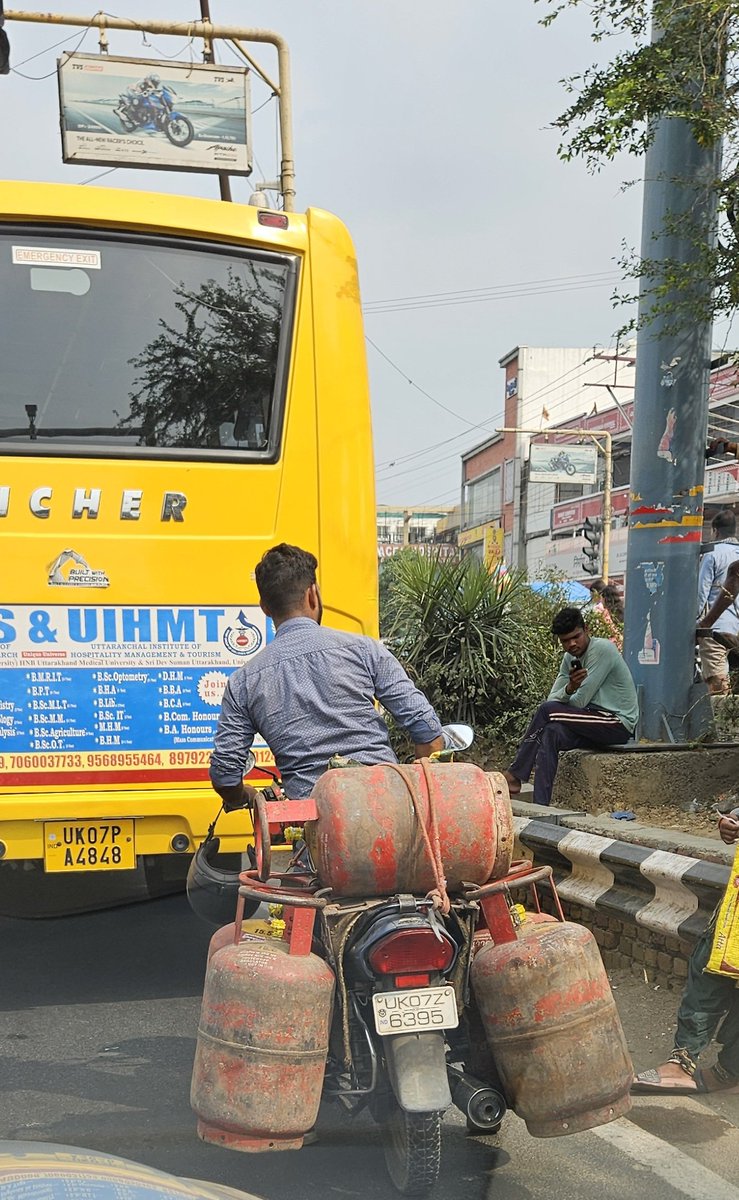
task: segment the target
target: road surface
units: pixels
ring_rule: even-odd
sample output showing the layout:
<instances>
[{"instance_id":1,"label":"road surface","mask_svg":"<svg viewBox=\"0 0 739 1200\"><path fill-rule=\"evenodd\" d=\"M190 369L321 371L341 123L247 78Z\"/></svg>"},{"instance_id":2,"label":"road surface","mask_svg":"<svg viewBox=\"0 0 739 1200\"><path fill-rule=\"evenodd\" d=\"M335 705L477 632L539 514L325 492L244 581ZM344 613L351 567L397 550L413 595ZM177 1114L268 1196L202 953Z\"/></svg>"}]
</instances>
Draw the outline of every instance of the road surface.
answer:
<instances>
[{"instance_id":1,"label":"road surface","mask_svg":"<svg viewBox=\"0 0 739 1200\"><path fill-rule=\"evenodd\" d=\"M173 1173L243 1188L269 1200L396 1200L385 1173L377 1131L368 1118L352 1122L332 1105L321 1110L318 1143L301 1151L253 1156L208 1147L197 1140L188 1095L203 968L210 930L189 913L183 895L110 911L63 919L27 922L0 919L3 954L0 999L0 1137L71 1143L115 1153ZM489 1200L626 1200L739 1199L739 1098L647 1098L638 1099L630 1117L591 1132L553 1140L533 1140L519 1119L509 1115L496 1139L468 1138L456 1109L445 1119L442 1174L436 1196ZM624 980L615 991L629 1038L639 1041L639 1067L659 1060L669 1042L676 997L634 991L636 981Z\"/></svg>"}]
</instances>

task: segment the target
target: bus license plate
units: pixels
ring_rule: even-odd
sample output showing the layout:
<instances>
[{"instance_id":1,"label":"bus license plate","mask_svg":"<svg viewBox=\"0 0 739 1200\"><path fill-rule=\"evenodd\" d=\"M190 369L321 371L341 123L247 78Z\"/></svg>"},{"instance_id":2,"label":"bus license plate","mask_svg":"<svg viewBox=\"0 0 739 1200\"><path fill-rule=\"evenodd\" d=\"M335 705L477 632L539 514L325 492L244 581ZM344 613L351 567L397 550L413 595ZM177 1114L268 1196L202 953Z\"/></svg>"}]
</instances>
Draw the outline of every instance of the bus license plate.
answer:
<instances>
[{"instance_id":1,"label":"bus license plate","mask_svg":"<svg viewBox=\"0 0 739 1200\"><path fill-rule=\"evenodd\" d=\"M418 1032L434 1029L457 1028L458 1016L454 988L448 985L436 987L378 993L373 995L376 1031L382 1036L406 1032Z\"/></svg>"},{"instance_id":2,"label":"bus license plate","mask_svg":"<svg viewBox=\"0 0 739 1200\"><path fill-rule=\"evenodd\" d=\"M44 860L46 872L93 871L135 869L136 861L133 819L111 819L98 821L48 822L44 824Z\"/></svg>"}]
</instances>

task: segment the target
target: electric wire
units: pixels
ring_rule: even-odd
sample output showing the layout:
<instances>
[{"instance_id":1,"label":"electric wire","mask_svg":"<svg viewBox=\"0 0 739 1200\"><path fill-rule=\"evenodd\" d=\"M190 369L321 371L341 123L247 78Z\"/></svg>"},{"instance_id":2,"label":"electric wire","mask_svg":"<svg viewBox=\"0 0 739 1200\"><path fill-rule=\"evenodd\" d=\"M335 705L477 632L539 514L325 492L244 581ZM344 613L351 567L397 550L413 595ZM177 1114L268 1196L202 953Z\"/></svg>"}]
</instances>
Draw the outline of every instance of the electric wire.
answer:
<instances>
[{"instance_id":1,"label":"electric wire","mask_svg":"<svg viewBox=\"0 0 739 1200\"><path fill-rule=\"evenodd\" d=\"M492 285L483 288L463 289L422 294L416 294L374 301L368 301L365 307L370 307L399 302L422 301L429 299L469 296L522 286L531 286L577 280L584 280L603 277L608 274L615 275L619 273L602 271L594 273L555 277L497 285Z\"/></svg>"},{"instance_id":2,"label":"electric wire","mask_svg":"<svg viewBox=\"0 0 739 1200\"><path fill-rule=\"evenodd\" d=\"M91 183L120 169L117 166L103 171L83 181L80 181L79 186L85 186Z\"/></svg>"},{"instance_id":3,"label":"electric wire","mask_svg":"<svg viewBox=\"0 0 739 1200\"><path fill-rule=\"evenodd\" d=\"M586 366L589 361L598 362L594 359L590 360L585 359L568 370L554 380L543 386L535 392L525 397L527 404L533 399L543 396L548 391L557 386L570 375ZM382 464L378 464L376 471L382 471L403 461L408 461L442 445L447 444L443 441L434 444L422 451L418 451L401 459L394 459ZM575 399L580 393L582 382L575 391L570 392L563 398L551 406L551 411ZM446 458L457 457L460 451L452 451L450 454L424 465L429 466L442 461ZM386 475L378 482L385 482L390 479L391 475ZM490 428L486 423L481 423L477 428ZM454 440L467 436L467 433L458 435ZM400 473L394 473L393 477ZM408 378L402 373L404 378ZM542 432L547 432L543 428Z\"/></svg>"},{"instance_id":4,"label":"electric wire","mask_svg":"<svg viewBox=\"0 0 739 1200\"><path fill-rule=\"evenodd\" d=\"M366 340L381 357L412 387L423 395L435 405L472 429L481 427L469 421L464 417L439 401L424 389L417 384L369 337L365 335ZM489 425L485 424L481 426L495 432Z\"/></svg>"},{"instance_id":5,"label":"electric wire","mask_svg":"<svg viewBox=\"0 0 739 1200\"><path fill-rule=\"evenodd\" d=\"M29 75L21 71L16 67L11 67L12 73L20 77L30 81L40 81L48 79L58 74L56 65L53 71L38 77ZM79 38L71 53L74 54L80 49L92 26L88 25L83 31L81 35L75 33L62 41L66 42ZM47 47L45 51L31 57L39 57L40 54L46 53L55 47ZM54 45L57 46L63 44L61 41ZM31 61L30 58L24 61Z\"/></svg>"},{"instance_id":6,"label":"electric wire","mask_svg":"<svg viewBox=\"0 0 739 1200\"><path fill-rule=\"evenodd\" d=\"M419 457L441 446L468 436L466 432L447 439L443 439L424 448L403 456L377 464L376 470ZM570 375L579 370L588 363L587 359L570 368L555 379L544 385L526 397L527 401L538 397L558 385ZM473 427L480 429L485 428L489 429L487 422L482 422Z\"/></svg>"},{"instance_id":7,"label":"electric wire","mask_svg":"<svg viewBox=\"0 0 739 1200\"><path fill-rule=\"evenodd\" d=\"M571 284L566 286L535 289L525 287L489 295L460 299L400 305L390 305L383 307L363 307L365 317L389 313L432 309L490 302L496 300L506 300L559 294L612 286L615 279L606 279L596 283Z\"/></svg>"}]
</instances>

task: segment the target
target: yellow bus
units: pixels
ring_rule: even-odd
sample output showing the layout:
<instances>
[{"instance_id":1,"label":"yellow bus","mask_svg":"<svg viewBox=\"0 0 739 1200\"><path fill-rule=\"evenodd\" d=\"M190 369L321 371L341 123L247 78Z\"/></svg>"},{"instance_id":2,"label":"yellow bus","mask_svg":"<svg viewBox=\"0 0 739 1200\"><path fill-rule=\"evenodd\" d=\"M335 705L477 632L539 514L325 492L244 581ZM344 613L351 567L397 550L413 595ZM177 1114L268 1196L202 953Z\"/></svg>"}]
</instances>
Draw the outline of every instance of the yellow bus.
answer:
<instances>
[{"instance_id":1,"label":"yellow bus","mask_svg":"<svg viewBox=\"0 0 739 1200\"><path fill-rule=\"evenodd\" d=\"M189 861L219 806L206 774L223 688L230 673L268 642L273 632L258 606L253 567L269 545L288 540L317 553L327 623L353 632L376 633L376 531L368 388L355 253L344 225L324 210L290 213L229 203L138 192L26 183L0 183L0 378L0 914L24 916L69 912L152 894L183 881ZM224 851L241 851L247 827L244 814L230 814L218 822ZM270 761L262 745L257 761Z\"/></svg>"}]
</instances>

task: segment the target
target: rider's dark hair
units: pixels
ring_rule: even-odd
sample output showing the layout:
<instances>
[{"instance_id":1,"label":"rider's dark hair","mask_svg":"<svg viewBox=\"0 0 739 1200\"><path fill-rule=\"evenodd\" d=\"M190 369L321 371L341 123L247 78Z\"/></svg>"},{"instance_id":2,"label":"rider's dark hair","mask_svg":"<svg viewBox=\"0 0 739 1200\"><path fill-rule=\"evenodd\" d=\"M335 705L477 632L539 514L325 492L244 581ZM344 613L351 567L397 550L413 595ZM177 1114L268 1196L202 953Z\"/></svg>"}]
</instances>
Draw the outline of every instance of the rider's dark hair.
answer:
<instances>
[{"instance_id":1,"label":"rider's dark hair","mask_svg":"<svg viewBox=\"0 0 739 1200\"><path fill-rule=\"evenodd\" d=\"M565 607L556 614L552 622L552 634L555 636L563 636L572 632L577 629L585 629L585 619L581 610L576 607Z\"/></svg>"},{"instance_id":2,"label":"rider's dark hair","mask_svg":"<svg viewBox=\"0 0 739 1200\"><path fill-rule=\"evenodd\" d=\"M712 521L712 528L715 533L718 541L726 537L732 537L736 535L736 517L733 509L722 509L714 517Z\"/></svg>"},{"instance_id":3,"label":"rider's dark hair","mask_svg":"<svg viewBox=\"0 0 739 1200\"><path fill-rule=\"evenodd\" d=\"M296 546L281 543L266 551L254 571L261 602L271 617L281 620L300 608L307 589L316 583L317 558L312 554Z\"/></svg>"}]
</instances>

